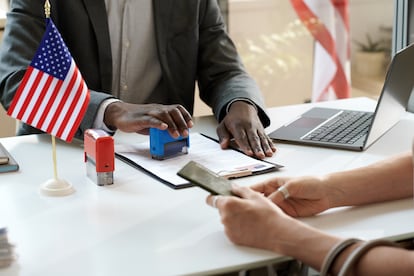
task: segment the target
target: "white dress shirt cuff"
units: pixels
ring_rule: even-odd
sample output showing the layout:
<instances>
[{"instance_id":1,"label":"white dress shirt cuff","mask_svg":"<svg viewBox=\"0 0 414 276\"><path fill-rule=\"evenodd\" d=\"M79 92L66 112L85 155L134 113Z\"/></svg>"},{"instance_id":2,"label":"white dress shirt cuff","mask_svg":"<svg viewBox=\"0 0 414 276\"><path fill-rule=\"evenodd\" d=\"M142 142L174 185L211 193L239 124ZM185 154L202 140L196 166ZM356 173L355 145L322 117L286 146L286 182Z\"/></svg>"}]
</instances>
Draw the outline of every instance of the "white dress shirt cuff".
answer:
<instances>
[{"instance_id":1,"label":"white dress shirt cuff","mask_svg":"<svg viewBox=\"0 0 414 276\"><path fill-rule=\"evenodd\" d=\"M104 122L104 117L105 111L108 105L114 102L118 102L120 101L119 99L111 98L110 99L104 100L101 104L98 110L97 115L94 122L93 127L93 128L100 129L101 129L111 134L113 134L115 131L108 128Z\"/></svg>"},{"instance_id":2,"label":"white dress shirt cuff","mask_svg":"<svg viewBox=\"0 0 414 276\"><path fill-rule=\"evenodd\" d=\"M236 98L232 100L227 104L226 109L226 114L228 113L231 106L234 102L239 101L243 101L252 105L256 110L257 113L258 111L258 109L255 103L249 99L245 98Z\"/></svg>"}]
</instances>

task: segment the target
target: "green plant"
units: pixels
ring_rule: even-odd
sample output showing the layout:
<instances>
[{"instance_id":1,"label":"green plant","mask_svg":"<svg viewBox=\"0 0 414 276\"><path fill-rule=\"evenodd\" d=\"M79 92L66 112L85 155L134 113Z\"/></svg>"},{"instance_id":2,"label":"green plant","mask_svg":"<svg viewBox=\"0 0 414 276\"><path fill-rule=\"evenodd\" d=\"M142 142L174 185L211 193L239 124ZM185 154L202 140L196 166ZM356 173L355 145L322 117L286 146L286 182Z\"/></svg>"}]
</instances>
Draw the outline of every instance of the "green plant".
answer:
<instances>
[{"instance_id":1,"label":"green plant","mask_svg":"<svg viewBox=\"0 0 414 276\"><path fill-rule=\"evenodd\" d=\"M387 46L386 41L382 39L380 40L373 40L369 34L366 34L366 42L354 41L358 46L360 50L360 51L367 52L377 52L386 51L388 47Z\"/></svg>"}]
</instances>

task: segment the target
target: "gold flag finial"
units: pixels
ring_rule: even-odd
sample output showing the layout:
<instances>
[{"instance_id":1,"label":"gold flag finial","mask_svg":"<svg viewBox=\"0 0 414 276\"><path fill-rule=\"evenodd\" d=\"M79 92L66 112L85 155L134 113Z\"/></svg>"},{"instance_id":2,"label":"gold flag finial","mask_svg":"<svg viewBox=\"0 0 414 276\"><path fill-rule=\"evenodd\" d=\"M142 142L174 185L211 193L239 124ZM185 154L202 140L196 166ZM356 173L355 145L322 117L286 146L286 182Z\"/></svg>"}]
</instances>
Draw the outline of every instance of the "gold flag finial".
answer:
<instances>
[{"instance_id":1,"label":"gold flag finial","mask_svg":"<svg viewBox=\"0 0 414 276\"><path fill-rule=\"evenodd\" d=\"M46 18L50 18L50 8L51 8L49 0L46 0L44 6Z\"/></svg>"}]
</instances>

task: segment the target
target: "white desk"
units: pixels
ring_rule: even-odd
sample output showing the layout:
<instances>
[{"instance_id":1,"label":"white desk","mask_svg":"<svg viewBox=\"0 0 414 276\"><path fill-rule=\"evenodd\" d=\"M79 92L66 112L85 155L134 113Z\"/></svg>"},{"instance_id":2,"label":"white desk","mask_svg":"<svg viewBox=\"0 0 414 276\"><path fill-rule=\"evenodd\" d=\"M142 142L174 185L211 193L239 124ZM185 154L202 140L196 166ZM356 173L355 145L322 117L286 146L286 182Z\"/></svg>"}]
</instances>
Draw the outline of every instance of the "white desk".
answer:
<instances>
[{"instance_id":1,"label":"white desk","mask_svg":"<svg viewBox=\"0 0 414 276\"><path fill-rule=\"evenodd\" d=\"M71 196L57 198L41 196L38 191L40 184L53 176L50 137L43 135L0 139L22 167L18 173L0 174L0 224L8 227L10 241L16 244L18 259L10 268L0 270L0 275L100 275L201 275L226 272L243 268L254 267L282 260L287 257L260 250L236 246L229 242L224 233L217 210L205 205L206 192L196 187L179 190L174 190L120 161L116 160L115 182L114 186L98 187L86 178L82 147L78 144L57 143L57 157L60 177L70 181L77 191ZM241 179L237 182L244 186L275 175L296 175L337 170L362 165L411 148L411 141L414 136L414 116L408 113L406 118L364 153L281 144L277 145L279 150L273 160L287 166L281 172ZM370 239L384 237L396 240L414 237L414 207L411 199L357 208L338 208L316 217L303 219L306 223L334 234ZM288 118L307 109L310 104L269 109L273 121L268 130L273 130ZM359 98L320 104L333 106L364 109L373 109L375 102L364 98ZM210 118L196 118L196 130L207 129L209 133L215 133L214 121ZM138 139L138 135L116 135L116 142L126 139Z\"/></svg>"}]
</instances>

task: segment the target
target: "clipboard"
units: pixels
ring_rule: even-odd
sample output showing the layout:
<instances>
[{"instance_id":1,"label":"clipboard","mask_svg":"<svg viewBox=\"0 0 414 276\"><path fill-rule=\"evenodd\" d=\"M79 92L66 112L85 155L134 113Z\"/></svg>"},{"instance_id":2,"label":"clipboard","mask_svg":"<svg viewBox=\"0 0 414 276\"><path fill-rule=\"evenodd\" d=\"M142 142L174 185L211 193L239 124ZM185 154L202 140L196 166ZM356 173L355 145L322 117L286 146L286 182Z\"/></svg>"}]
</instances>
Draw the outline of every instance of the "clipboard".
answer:
<instances>
[{"instance_id":1,"label":"clipboard","mask_svg":"<svg viewBox=\"0 0 414 276\"><path fill-rule=\"evenodd\" d=\"M115 144L115 154L117 158L157 179L161 182L175 189L183 188L193 186L189 181L177 175L177 172L186 164L190 161L195 161L221 176L230 179L244 177L276 171L284 166L248 156L241 152L233 149L229 149L223 150L217 142L210 138L199 133L190 133L190 145L188 154L176 156L172 158L164 160L156 160L151 158L149 145L149 141L141 143L131 144Z\"/></svg>"},{"instance_id":2,"label":"clipboard","mask_svg":"<svg viewBox=\"0 0 414 276\"><path fill-rule=\"evenodd\" d=\"M266 160L260 159L254 156L250 156L250 158L251 158L262 161L263 162L271 164L275 166L277 170L282 168L285 166L275 163L271 162ZM234 177L230 174L226 177L229 178L237 178L249 175L247 171L247 173L243 173L242 168L239 172L235 171L234 173ZM213 138L205 134L201 133L199 133L203 136L216 142L217 143L219 143L219 140ZM245 154L239 148L234 146L230 145L230 149L237 151L243 154ZM251 174L255 174L251 171L250 170L250 176ZM257 175L260 172L256 172Z\"/></svg>"}]
</instances>

